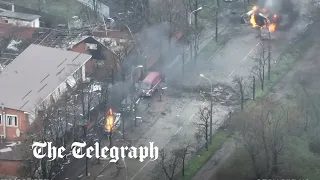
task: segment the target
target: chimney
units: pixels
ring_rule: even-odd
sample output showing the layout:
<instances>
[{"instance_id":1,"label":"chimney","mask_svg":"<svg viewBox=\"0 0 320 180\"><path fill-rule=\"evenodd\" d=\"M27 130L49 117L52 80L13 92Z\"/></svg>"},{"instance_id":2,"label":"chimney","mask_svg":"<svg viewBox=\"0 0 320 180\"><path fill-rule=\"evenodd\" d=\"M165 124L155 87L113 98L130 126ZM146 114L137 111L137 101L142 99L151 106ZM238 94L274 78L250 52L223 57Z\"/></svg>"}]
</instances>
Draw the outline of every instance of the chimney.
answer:
<instances>
[{"instance_id":1,"label":"chimney","mask_svg":"<svg viewBox=\"0 0 320 180\"><path fill-rule=\"evenodd\" d=\"M15 5L13 4L11 4L12 8L11 6L11 11L14 12L15 12Z\"/></svg>"}]
</instances>

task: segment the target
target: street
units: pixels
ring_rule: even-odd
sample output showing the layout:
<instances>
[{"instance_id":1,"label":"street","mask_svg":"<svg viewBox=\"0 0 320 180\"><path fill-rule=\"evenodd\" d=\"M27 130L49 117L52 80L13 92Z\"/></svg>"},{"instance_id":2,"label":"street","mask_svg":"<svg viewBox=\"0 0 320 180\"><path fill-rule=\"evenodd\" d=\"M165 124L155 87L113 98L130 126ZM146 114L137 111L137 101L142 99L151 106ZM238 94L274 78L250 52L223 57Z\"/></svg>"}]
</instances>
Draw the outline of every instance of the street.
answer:
<instances>
[{"instance_id":1,"label":"street","mask_svg":"<svg viewBox=\"0 0 320 180\"><path fill-rule=\"evenodd\" d=\"M199 77L199 73L205 74L215 84L219 82L230 86L233 76L242 73L239 75L249 75L250 71L246 68L251 66L252 62L249 57L259 42L247 27L237 29L229 28L223 33L231 35L235 31L240 31L238 36L233 38L224 46L220 48L213 54L211 58L206 60L200 59L195 70L192 62L188 62L184 79L188 81L181 81L177 84L181 75L181 71L177 71L182 64L176 63L170 68L165 69L167 84L168 88L162 97L161 103L157 94L151 99L152 107L148 108L146 99L142 99L139 107L137 116L142 117L142 122L138 121L138 127L133 127L134 133L128 132L126 136L134 141L136 146L146 145L150 142L155 142L155 145L169 151L178 147L182 144L190 141L192 145L191 151L196 151L205 141L199 142L193 137L196 131L194 122L198 120L197 114L199 107L208 105L197 91L193 92L185 91L185 87L192 89L198 86L207 86L208 82ZM154 169L156 161L146 160L142 163L134 159L126 159L128 179L132 180L137 179L144 179L153 178L152 174L150 175ZM216 129L221 125L228 114L231 107L223 105L216 101L214 108L215 112L213 116L214 123L214 129ZM99 175L99 179L107 178L111 173L107 171ZM124 176L117 176L121 179Z\"/></svg>"},{"instance_id":2,"label":"street","mask_svg":"<svg viewBox=\"0 0 320 180\"><path fill-rule=\"evenodd\" d=\"M197 115L200 106L208 106L208 102L201 100L199 93L187 91L181 87L195 88L198 86L208 86L209 82L199 77L200 72L210 79L216 88L221 83L227 86L232 86L232 80L235 75L247 77L251 74L251 69L254 64L252 58L260 42L253 30L247 27L234 27L226 31L236 34L230 34L231 39L223 46L213 53L210 59L199 59L195 69L192 62L189 62L187 72L184 77L187 81L180 80L181 84L177 86L175 77L179 77L181 72L173 69L179 69L179 64L174 65L171 69L166 70L175 74L168 77L168 90L166 91L162 102L158 102L158 97L154 97L152 105L157 110L152 112L154 114L153 119L148 119L144 118L143 123L138 126L145 126L146 131L135 145L138 146L145 145L149 142L155 142L155 145L168 151L174 150L182 144L190 141L192 145L191 151L196 151L196 148L205 142L198 142L194 137L196 129L193 122L198 120ZM128 159L126 160L128 175L128 179L132 180L137 179L153 179L153 174L156 162L151 160L140 163L138 160ZM225 102L215 102L214 109L213 123L216 130L222 124L228 115L229 110L235 107L221 104ZM289 42L288 39L292 34L288 35L283 41L278 41L273 44L272 57L272 63L276 60ZM138 116L147 117L151 117L143 114ZM107 174L100 177L105 177Z\"/></svg>"},{"instance_id":3,"label":"street","mask_svg":"<svg viewBox=\"0 0 320 180\"><path fill-rule=\"evenodd\" d=\"M196 148L203 144L204 142L198 142L194 137L196 130L196 128L193 122L198 120L197 114L199 107L208 105L208 103L202 100L195 98L196 94L192 94L186 93L178 89L175 89L171 91L178 91L182 95L177 98L173 97L176 92L173 92L171 96L169 90L166 93L167 98L174 98L168 108L165 109L166 115L158 117L156 121L139 141L137 144L138 146L143 145L149 142L154 142L159 148L163 148L168 151L175 149L180 145L189 141L191 141L192 146L191 151L196 151ZM182 85L191 88L201 85L208 86L208 82L200 78L198 74L202 73L212 80L214 84L221 83L230 86L233 76L239 74L245 76L249 75L250 71L246 68L252 66L252 61L248 58L258 43L254 35L249 33L243 36L232 39L223 47L213 55L211 59L205 60L199 59L198 67L193 72L191 71L187 73L185 79L190 80L183 83ZM152 179L152 175L149 174L155 166L157 162L149 161L142 163L135 160L127 159L128 169L128 176L130 180L139 179ZM232 107L220 105L220 102L215 102L214 109L213 124L215 125L214 129L217 129L223 122ZM170 82L167 83L170 90Z\"/></svg>"},{"instance_id":4,"label":"street","mask_svg":"<svg viewBox=\"0 0 320 180\"><path fill-rule=\"evenodd\" d=\"M204 140L200 141L195 139L196 128L194 122L199 121L198 112L200 107L204 107L210 105L200 95L198 87L209 87L209 82L198 75L201 73L210 80L217 91L226 92L221 95L224 100L219 102L214 102L213 129L216 130L224 121L231 110L235 108L235 104L232 99L233 93L229 88L234 86L232 83L233 77L237 75L245 77L251 76L251 69L255 64L252 58L261 42L259 38L256 38L256 31L247 26L238 25L236 26L228 26L228 20L221 27L222 32L221 35L229 39L226 44L217 45L214 51L209 52L210 58L206 59L198 59L196 64L187 59L185 65L185 72L182 78L182 65L181 60L172 60L162 69L166 75L166 85L168 88L162 96L162 101L159 101L159 94L157 93L150 99L152 107L148 107L148 99L142 99L137 110L137 116L142 118L138 120L137 127L133 127L133 119L125 119L126 126L125 141L133 142L133 145L137 147L146 145L150 142L154 142L156 146L167 151L171 151L188 142L192 143L190 151L195 152L204 144ZM154 179L155 166L157 162L147 159L142 163L134 159L125 159L125 165L126 171L122 171L114 177L114 172L117 171L115 166L111 166L103 170L95 179L104 179L110 177L114 179L123 179L126 175L129 180ZM272 42L273 47L272 52L272 62L275 62L294 34L287 33L283 40ZM210 42L206 39L200 46L204 47ZM214 32L210 31L208 36L212 38ZM103 144L108 144L108 140L104 140ZM104 161L104 166L107 166L108 162ZM71 176L69 179L76 178ZM209 88L205 89L210 92Z\"/></svg>"}]
</instances>

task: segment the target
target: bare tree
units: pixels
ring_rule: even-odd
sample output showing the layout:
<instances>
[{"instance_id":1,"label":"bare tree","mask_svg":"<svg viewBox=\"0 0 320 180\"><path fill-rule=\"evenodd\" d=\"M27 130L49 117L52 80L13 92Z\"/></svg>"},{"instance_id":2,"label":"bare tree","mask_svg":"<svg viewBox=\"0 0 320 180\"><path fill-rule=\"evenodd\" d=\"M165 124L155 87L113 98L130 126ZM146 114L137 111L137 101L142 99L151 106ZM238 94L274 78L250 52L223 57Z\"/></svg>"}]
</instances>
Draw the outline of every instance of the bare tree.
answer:
<instances>
[{"instance_id":1,"label":"bare tree","mask_svg":"<svg viewBox=\"0 0 320 180\"><path fill-rule=\"evenodd\" d=\"M20 172L23 177L30 177L46 179L52 179L54 174L62 167L63 159L57 159L51 160L47 157L39 160L34 158L30 149L30 145L34 142L52 142L52 145L58 147L63 146L64 140L64 136L66 133L65 124L67 119L64 119L60 109L54 105L49 105L46 103L42 103L37 109L38 113L36 113L36 119L31 130L27 133L26 137L22 143L22 157L26 160L20 169Z\"/></svg>"},{"instance_id":2,"label":"bare tree","mask_svg":"<svg viewBox=\"0 0 320 180\"><path fill-rule=\"evenodd\" d=\"M182 45L182 57L181 55L182 59L182 74L184 78L185 68L185 62L187 58L187 54L185 45Z\"/></svg>"},{"instance_id":3,"label":"bare tree","mask_svg":"<svg viewBox=\"0 0 320 180\"><path fill-rule=\"evenodd\" d=\"M199 110L199 114L198 116L199 120L195 122L194 123L197 129L197 131L195 135L198 138L203 138L204 136L206 143L205 142L206 150L208 150L208 143L209 129L208 131L209 126L209 122L211 113L210 109L209 109L206 107L202 108L202 106Z\"/></svg>"},{"instance_id":4,"label":"bare tree","mask_svg":"<svg viewBox=\"0 0 320 180\"><path fill-rule=\"evenodd\" d=\"M180 159L181 157L181 167L182 165L181 170L182 176L186 175L185 174L185 165L186 157L189 153L189 150L191 146L190 145L190 141L188 142L180 145L180 146L177 150L176 148L175 155L178 156Z\"/></svg>"},{"instance_id":5,"label":"bare tree","mask_svg":"<svg viewBox=\"0 0 320 180\"><path fill-rule=\"evenodd\" d=\"M94 81L90 80L90 82L88 82L82 81L82 78L80 78L79 85L77 88L76 92L77 92L79 96L78 96L80 103L82 111L83 124L84 123L89 123L91 120L91 111L94 107L94 104L97 97L96 92L96 87Z\"/></svg>"},{"instance_id":6,"label":"bare tree","mask_svg":"<svg viewBox=\"0 0 320 180\"><path fill-rule=\"evenodd\" d=\"M234 76L233 81L234 85L235 83L235 88L236 92L241 104L241 109L243 112L244 107L244 103L245 99L247 96L247 83L244 78L245 77L240 76L236 75L238 76Z\"/></svg>"},{"instance_id":7,"label":"bare tree","mask_svg":"<svg viewBox=\"0 0 320 180\"><path fill-rule=\"evenodd\" d=\"M126 43L124 43L121 45L122 47L115 51L113 55L114 60L112 68L114 69L113 72L117 74L120 73L122 82L123 81L125 81L125 76L127 75L126 66L126 59L128 55L131 51L133 47L133 42L129 41Z\"/></svg>"},{"instance_id":8,"label":"bare tree","mask_svg":"<svg viewBox=\"0 0 320 180\"><path fill-rule=\"evenodd\" d=\"M164 178L169 180L173 180L176 174L181 166L182 160L179 153L181 152L178 152L178 154L176 149L171 152L166 152L163 148L161 151L160 149L159 157L160 155L158 166L160 166L161 172L159 179L163 179ZM165 175L164 176L164 177L161 176Z\"/></svg>"},{"instance_id":9,"label":"bare tree","mask_svg":"<svg viewBox=\"0 0 320 180\"><path fill-rule=\"evenodd\" d=\"M268 60L268 50L267 45L266 43L262 41L258 47L258 49L254 56L250 58L252 58L254 60L255 64L253 67L251 72L259 78L261 85L261 89L264 90L265 76L265 68L267 64Z\"/></svg>"},{"instance_id":10,"label":"bare tree","mask_svg":"<svg viewBox=\"0 0 320 180\"><path fill-rule=\"evenodd\" d=\"M184 9L185 13L186 24L184 27L185 30L184 31L185 37L188 41L190 48L190 55L193 60L196 60L198 54L199 48L199 44L200 38L202 35L204 27L203 25L199 23L198 16L198 11L195 11L193 10L197 10L199 8L200 2L199 0L183 0ZM194 22L194 26L193 26L190 24L189 24L188 20L192 14L190 14L190 13L194 11Z\"/></svg>"},{"instance_id":11,"label":"bare tree","mask_svg":"<svg viewBox=\"0 0 320 180\"><path fill-rule=\"evenodd\" d=\"M295 110L283 106L274 101L270 99L264 99L249 111L247 111L251 113L243 113L238 116L237 122L240 134L240 138L242 143L243 143L249 154L252 162L255 173L256 178L273 178L278 177L279 173L279 167L281 163L279 161L281 153L283 153L283 148L285 139L289 133L290 127L294 119L294 115L290 115Z\"/></svg>"},{"instance_id":12,"label":"bare tree","mask_svg":"<svg viewBox=\"0 0 320 180\"><path fill-rule=\"evenodd\" d=\"M251 117L249 116L251 115L245 112L243 112L238 114L235 118L235 121L233 121L236 125L238 131L240 135L238 139L244 146L248 153L251 161L252 161L253 170L255 174L255 178L261 178L263 174L263 169L261 166L261 145L256 143L258 143L256 139L256 131L252 125L252 119L247 117Z\"/></svg>"}]
</instances>

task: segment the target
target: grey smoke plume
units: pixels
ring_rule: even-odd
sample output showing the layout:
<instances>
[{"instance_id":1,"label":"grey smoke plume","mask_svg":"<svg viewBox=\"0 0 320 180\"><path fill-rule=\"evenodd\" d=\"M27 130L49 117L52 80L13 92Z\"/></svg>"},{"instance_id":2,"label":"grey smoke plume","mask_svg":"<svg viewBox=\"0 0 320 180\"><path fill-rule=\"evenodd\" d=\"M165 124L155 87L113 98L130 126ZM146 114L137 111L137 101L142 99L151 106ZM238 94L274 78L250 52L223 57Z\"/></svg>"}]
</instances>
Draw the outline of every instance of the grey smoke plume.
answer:
<instances>
[{"instance_id":1,"label":"grey smoke plume","mask_svg":"<svg viewBox=\"0 0 320 180\"><path fill-rule=\"evenodd\" d=\"M295 21L296 21L300 14L301 6L300 2L297 0L258 0L257 3L257 5L261 8L266 8L272 14L276 14L279 16L280 20L280 24L279 29L286 30L292 26Z\"/></svg>"}]
</instances>

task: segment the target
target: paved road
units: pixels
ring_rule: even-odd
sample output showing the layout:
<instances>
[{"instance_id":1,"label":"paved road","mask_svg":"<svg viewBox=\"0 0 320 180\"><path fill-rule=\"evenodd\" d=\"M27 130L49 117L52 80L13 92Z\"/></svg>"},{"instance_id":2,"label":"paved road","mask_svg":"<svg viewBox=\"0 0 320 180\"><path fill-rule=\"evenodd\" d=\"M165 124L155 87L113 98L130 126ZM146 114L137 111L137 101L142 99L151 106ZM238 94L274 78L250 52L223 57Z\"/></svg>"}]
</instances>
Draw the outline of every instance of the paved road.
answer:
<instances>
[{"instance_id":1,"label":"paved road","mask_svg":"<svg viewBox=\"0 0 320 180\"><path fill-rule=\"evenodd\" d=\"M167 150L173 150L185 142L190 140L195 147L199 146L199 142L195 140L194 136L196 129L193 122L198 120L196 114L200 106L204 106L208 104L201 99L193 97L199 95L191 95L187 92L183 92L179 89L175 89L167 91L164 99L165 103L158 108L158 111L163 111L167 114L153 117L153 119L147 119L143 121L148 127L142 136L136 144L136 146L146 145L150 142L154 142L159 148L163 148ZM200 65L192 72L188 72L186 76L189 81L186 81L184 85L189 85L187 86L207 84L207 82L200 79L194 73L201 69L205 75L212 79L209 67L219 66L219 70L218 74L229 74L226 76L219 76L219 82L231 82L232 71L236 68L241 65L241 61L237 62L238 57L244 57L242 59L246 64L246 58L248 55L256 45L258 43L253 35L245 29L244 30L246 35L242 35L237 38L231 40L225 47L221 47L213 56L213 57L207 60L198 60L204 63ZM128 176L130 180L139 179L153 179L152 175L150 175L156 164L154 161L148 160L142 163L141 163L136 160L127 159L126 161L128 169ZM227 115L230 107L216 104L215 109L214 119L215 129L221 124ZM179 64L175 64L172 68L167 70L180 74L180 72L176 70ZM225 53L230 51L234 48L239 50L234 53ZM248 71L244 68L239 67L239 72L246 72ZM107 172L100 178L105 178L110 174ZM242 49L237 48L234 43L238 44ZM180 77L179 75L173 73L172 76ZM174 97L177 92L181 95L180 96ZM193 66L191 62L188 66L193 68ZM168 85L170 89L170 81ZM194 152L197 149L193 148ZM204 69L203 65L206 66ZM230 67L229 65L233 63Z\"/></svg>"},{"instance_id":2,"label":"paved road","mask_svg":"<svg viewBox=\"0 0 320 180\"><path fill-rule=\"evenodd\" d=\"M215 83L223 83L228 85L232 85L232 79L234 75L248 76L252 73L250 71L254 63L251 57L255 54L257 48L261 42L255 37L256 35L253 30L247 27L241 27L234 29L238 34L228 41L228 43L217 51L213 52L213 56L208 60L198 60L203 62L199 62L196 67L192 66L195 73L189 72L187 76L189 80L185 85L192 86L208 84L207 82L195 76L201 72L204 74ZM183 94L188 94L180 90L181 96L177 99L171 101L171 107L166 109L166 115L158 117L156 121L143 136L136 145L144 145L151 141L155 143L159 148L163 148L170 151L176 148L183 143L190 140L192 144L196 147L198 143L194 137L196 129L192 121L197 121L197 116L196 114L200 106L204 106L208 104L191 96L185 95ZM155 177L149 172L153 172L156 162L150 160L143 163L131 159L127 160L128 170L128 176L130 180L139 179L152 179ZM215 110L214 123L217 127L223 122L228 113L229 107L221 105L219 103L214 106ZM282 41L278 41L274 44L272 53L275 60L284 49L288 42L285 37ZM194 148L190 150L195 150Z\"/></svg>"},{"instance_id":3,"label":"paved road","mask_svg":"<svg viewBox=\"0 0 320 180\"><path fill-rule=\"evenodd\" d=\"M193 146L192 151L196 151L196 147L201 146L204 142L199 142L195 140L194 135L196 129L193 122L198 120L196 115L199 107L208 105L208 103L198 98L199 94L195 93L185 92L181 89L172 86L171 90L165 93L162 102L158 102L154 96L152 100L152 106L149 111L148 116L144 111L146 108L146 100L142 100L139 110L138 115L143 117L143 123L139 122L138 127L133 131L139 131L140 135L135 145L137 146L146 145L150 142L154 142L159 148L163 148L169 151L175 149L183 143L190 140ZM239 29L233 29L232 33L236 32L239 34L234 37L224 46L218 48L218 51L213 52L212 57L207 60L202 60L195 68L191 62L185 67L189 68L185 78L189 80L182 83L182 84L189 87L209 84L205 80L201 80L198 76L200 71L216 83L221 82L231 86L232 76L238 74L245 76L250 74L249 68L254 64L250 56L259 43L251 29L243 27ZM142 163L136 160L127 159L126 162L128 175L128 179L132 180L137 179L153 179L153 175L149 175L155 168L156 162L148 160ZM217 104L214 107L215 111L214 118L215 129L223 122L229 111L230 107ZM167 69L167 71L175 72L170 75L180 78L181 72L175 70L181 65L178 63ZM110 171L106 171L100 175L97 179L106 178L111 175ZM117 177L121 179L125 175L123 173ZM165 115L162 115L158 112L165 112ZM130 131L125 135L130 137ZM168 86L172 85L169 79Z\"/></svg>"},{"instance_id":4,"label":"paved road","mask_svg":"<svg viewBox=\"0 0 320 180\"><path fill-rule=\"evenodd\" d=\"M162 102L157 102L157 100L153 99L152 107L147 114L140 110L139 116L143 116L143 123L139 122L139 127L133 131L139 131L140 135L135 145L137 146L146 145L151 141L155 143L159 148L163 148L167 150L172 150L188 140L196 147L200 144L194 139L195 127L192 122L197 120L197 112L200 106L205 106L208 104L202 100L197 93L191 93L177 87L172 84L181 78L181 60L176 63L170 64L171 67L167 67L166 72L171 72L168 84L169 88ZM256 48L260 42L255 36L254 30L247 27L233 27L227 30L225 34L230 35L231 38L226 45L216 48L217 50L213 52L211 58L207 59L199 59L196 66L190 62L186 67L187 72L184 78L188 80L181 82L182 86L187 86L191 88L201 85L207 85L208 82L200 78L198 74L202 73L215 83L223 83L231 86L232 79L234 75L246 76L250 75L250 70L254 63L250 57L255 53ZM137 179L153 179L152 173L157 162L147 160L142 163L135 160L128 159L126 162L128 175L128 179L132 180ZM214 105L215 110L214 119L215 128L224 121L230 107L218 103ZM277 57L283 48L287 41L274 44L273 56ZM102 179L110 176L110 172L106 171L100 175L98 179ZM146 103L144 99L139 108L145 109ZM160 112L166 112L162 116ZM117 178L123 178L123 174ZM195 151L195 147L191 150Z\"/></svg>"}]
</instances>

